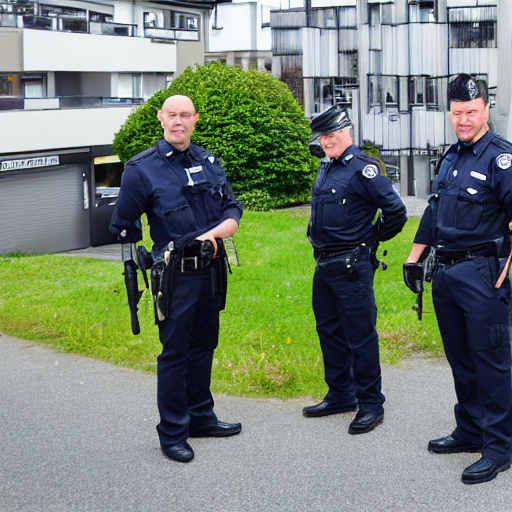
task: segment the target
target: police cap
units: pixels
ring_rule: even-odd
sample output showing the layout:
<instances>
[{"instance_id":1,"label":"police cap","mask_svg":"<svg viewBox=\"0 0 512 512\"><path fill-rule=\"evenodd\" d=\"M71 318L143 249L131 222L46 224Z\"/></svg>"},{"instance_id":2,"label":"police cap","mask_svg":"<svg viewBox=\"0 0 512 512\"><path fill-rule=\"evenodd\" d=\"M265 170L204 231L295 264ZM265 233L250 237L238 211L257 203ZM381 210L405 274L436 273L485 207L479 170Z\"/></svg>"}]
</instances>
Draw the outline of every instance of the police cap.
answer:
<instances>
[{"instance_id":1,"label":"police cap","mask_svg":"<svg viewBox=\"0 0 512 512\"><path fill-rule=\"evenodd\" d=\"M450 82L448 89L448 101L459 101L463 102L470 101L481 97L486 105L488 101L487 86L485 80L478 80L468 74L462 73Z\"/></svg>"},{"instance_id":2,"label":"police cap","mask_svg":"<svg viewBox=\"0 0 512 512\"><path fill-rule=\"evenodd\" d=\"M311 122L311 129L313 133L313 139L324 133L329 133L353 126L347 111L338 105L335 105L314 117Z\"/></svg>"}]
</instances>

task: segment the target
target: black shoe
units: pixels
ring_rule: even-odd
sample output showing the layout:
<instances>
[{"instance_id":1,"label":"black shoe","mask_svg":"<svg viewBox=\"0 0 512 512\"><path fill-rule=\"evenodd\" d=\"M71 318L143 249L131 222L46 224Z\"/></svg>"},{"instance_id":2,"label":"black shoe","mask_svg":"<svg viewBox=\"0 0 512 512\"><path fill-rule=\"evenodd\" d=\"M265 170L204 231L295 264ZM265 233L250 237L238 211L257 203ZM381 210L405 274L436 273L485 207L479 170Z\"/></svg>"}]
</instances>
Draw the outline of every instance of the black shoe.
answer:
<instances>
[{"instance_id":1,"label":"black shoe","mask_svg":"<svg viewBox=\"0 0 512 512\"><path fill-rule=\"evenodd\" d=\"M310 406L304 407L302 410L304 416L309 417L320 417L335 414L355 411L358 408L356 403L349 405L342 405L329 402L325 400L317 404Z\"/></svg>"},{"instance_id":2,"label":"black shoe","mask_svg":"<svg viewBox=\"0 0 512 512\"><path fill-rule=\"evenodd\" d=\"M186 442L183 442L164 449L165 448L161 448L164 455L173 460L180 462L190 462L194 457L194 453L190 445Z\"/></svg>"},{"instance_id":3,"label":"black shoe","mask_svg":"<svg viewBox=\"0 0 512 512\"><path fill-rule=\"evenodd\" d=\"M477 452L481 452L481 446L461 441L456 440L452 435L448 435L448 436L430 441L428 444L428 450L432 453L441 454L445 454L466 452L473 453Z\"/></svg>"},{"instance_id":4,"label":"black shoe","mask_svg":"<svg viewBox=\"0 0 512 512\"><path fill-rule=\"evenodd\" d=\"M360 410L357 414L355 418L349 426L348 432L353 435L365 433L371 431L383 421L384 415L383 413L369 412L365 412Z\"/></svg>"},{"instance_id":5,"label":"black shoe","mask_svg":"<svg viewBox=\"0 0 512 512\"><path fill-rule=\"evenodd\" d=\"M495 461L484 456L482 456L478 461L466 468L462 474L462 482L466 484L475 484L489 481L495 478L499 472L509 469L511 465L510 460L502 461Z\"/></svg>"},{"instance_id":6,"label":"black shoe","mask_svg":"<svg viewBox=\"0 0 512 512\"><path fill-rule=\"evenodd\" d=\"M242 427L241 423L229 423L218 421L217 424L210 427L207 427L190 433L190 437L196 438L199 437L225 437L237 435L241 432Z\"/></svg>"}]
</instances>

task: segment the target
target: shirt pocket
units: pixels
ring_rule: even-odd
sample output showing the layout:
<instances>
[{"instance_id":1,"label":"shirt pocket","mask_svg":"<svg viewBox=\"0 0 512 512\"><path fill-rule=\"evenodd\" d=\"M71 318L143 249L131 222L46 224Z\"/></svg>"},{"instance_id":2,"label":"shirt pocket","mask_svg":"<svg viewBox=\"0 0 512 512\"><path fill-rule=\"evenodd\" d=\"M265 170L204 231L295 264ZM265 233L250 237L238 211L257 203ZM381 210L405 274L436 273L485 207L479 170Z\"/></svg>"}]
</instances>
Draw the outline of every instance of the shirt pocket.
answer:
<instances>
[{"instance_id":1,"label":"shirt pocket","mask_svg":"<svg viewBox=\"0 0 512 512\"><path fill-rule=\"evenodd\" d=\"M348 209L346 197L335 193L326 196L321 204L322 210L320 217L323 228L327 230L333 229L335 230L345 225L347 218L347 213Z\"/></svg>"},{"instance_id":2,"label":"shirt pocket","mask_svg":"<svg viewBox=\"0 0 512 512\"><path fill-rule=\"evenodd\" d=\"M457 200L456 225L457 228L463 230L472 230L476 229L480 222L482 217L483 207L483 201L477 189L469 187L466 189L460 189L458 193Z\"/></svg>"},{"instance_id":3,"label":"shirt pocket","mask_svg":"<svg viewBox=\"0 0 512 512\"><path fill-rule=\"evenodd\" d=\"M196 222L192 211L188 204L184 203L167 208L164 212L164 217L168 230L175 236L181 236L197 229Z\"/></svg>"}]
</instances>

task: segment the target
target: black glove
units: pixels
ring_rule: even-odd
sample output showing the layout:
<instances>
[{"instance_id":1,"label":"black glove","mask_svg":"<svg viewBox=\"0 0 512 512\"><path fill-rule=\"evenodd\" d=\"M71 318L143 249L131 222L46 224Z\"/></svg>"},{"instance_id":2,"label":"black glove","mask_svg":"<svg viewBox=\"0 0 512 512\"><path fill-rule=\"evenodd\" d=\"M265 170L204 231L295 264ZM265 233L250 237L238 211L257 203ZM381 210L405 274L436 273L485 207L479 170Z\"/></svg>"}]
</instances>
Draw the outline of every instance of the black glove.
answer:
<instances>
[{"instance_id":1,"label":"black glove","mask_svg":"<svg viewBox=\"0 0 512 512\"><path fill-rule=\"evenodd\" d=\"M424 269L422 263L403 263L403 275L405 284L413 293L417 294L423 292L423 279Z\"/></svg>"},{"instance_id":2,"label":"black glove","mask_svg":"<svg viewBox=\"0 0 512 512\"><path fill-rule=\"evenodd\" d=\"M207 240L200 240L194 239L186 244L183 250L183 258L196 258L197 263L194 264L192 270L196 270L208 268L210 266L214 253L214 247L211 241Z\"/></svg>"}]
</instances>

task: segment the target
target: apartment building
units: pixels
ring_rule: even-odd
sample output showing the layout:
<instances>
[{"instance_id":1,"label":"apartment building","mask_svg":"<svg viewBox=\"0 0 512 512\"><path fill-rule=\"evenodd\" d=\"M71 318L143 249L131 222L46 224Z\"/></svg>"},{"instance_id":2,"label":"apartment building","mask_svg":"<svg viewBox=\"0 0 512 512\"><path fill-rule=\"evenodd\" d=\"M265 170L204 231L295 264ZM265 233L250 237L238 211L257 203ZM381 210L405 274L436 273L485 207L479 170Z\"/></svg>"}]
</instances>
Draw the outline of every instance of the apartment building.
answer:
<instances>
[{"instance_id":1,"label":"apartment building","mask_svg":"<svg viewBox=\"0 0 512 512\"><path fill-rule=\"evenodd\" d=\"M436 161L454 138L447 114L447 84L454 75L465 72L487 80L491 97L491 120L496 131L506 137L511 137L510 116L512 32L512 3L508 0L283 0L281 8L271 12L273 73L287 83L308 116L322 111L333 104L341 104L348 109L354 122L354 133L357 144L369 140L380 146L386 163L400 171L400 190L402 194L424 196L429 194Z\"/></svg>"},{"instance_id":2,"label":"apartment building","mask_svg":"<svg viewBox=\"0 0 512 512\"><path fill-rule=\"evenodd\" d=\"M0 253L21 252L54 252L104 244L113 241L107 229L120 180L122 165L111 153L111 144L115 133L133 110L159 89L167 87L172 79L188 66L204 62L204 45L214 1L78 0L0 0Z\"/></svg>"},{"instance_id":3,"label":"apartment building","mask_svg":"<svg viewBox=\"0 0 512 512\"><path fill-rule=\"evenodd\" d=\"M216 5L210 17L207 50L204 61L224 61L227 65L240 67L245 70L254 69L261 71L270 72L272 64L272 50L270 20L270 10L280 8L280 0L260 0L254 1L234 0L229 3Z\"/></svg>"}]
</instances>

